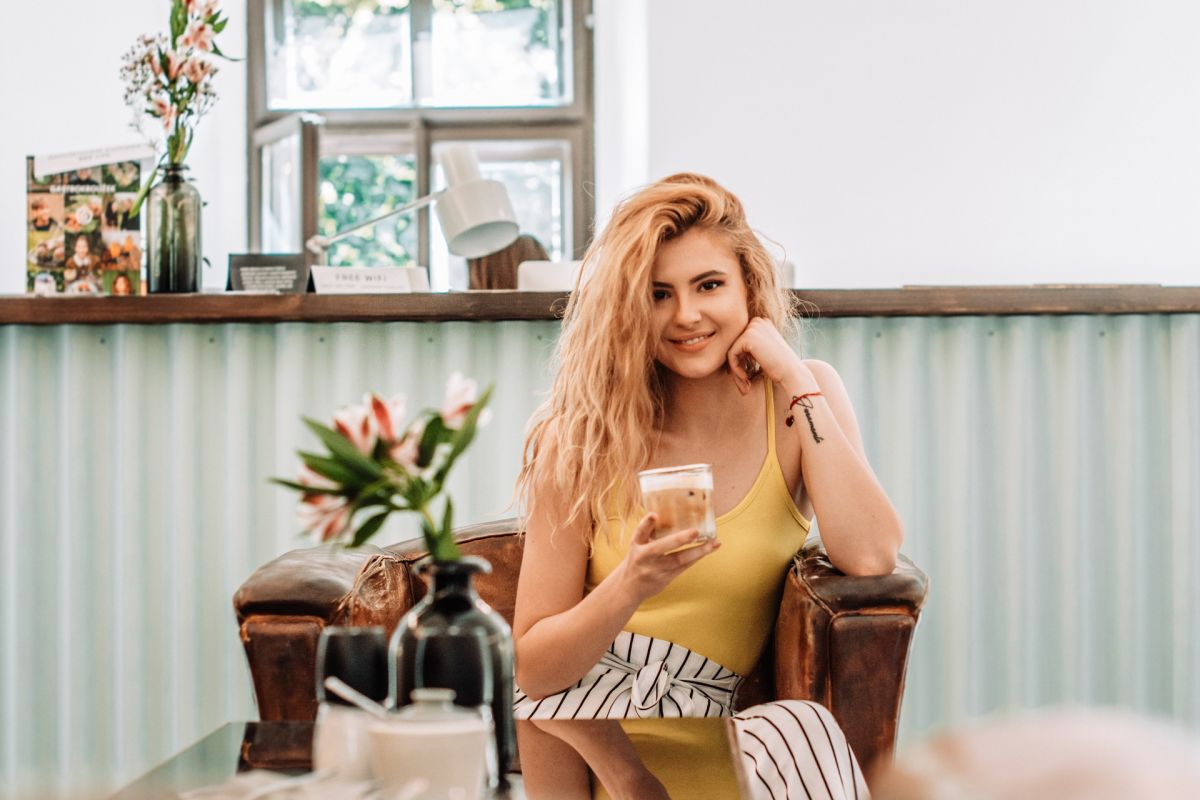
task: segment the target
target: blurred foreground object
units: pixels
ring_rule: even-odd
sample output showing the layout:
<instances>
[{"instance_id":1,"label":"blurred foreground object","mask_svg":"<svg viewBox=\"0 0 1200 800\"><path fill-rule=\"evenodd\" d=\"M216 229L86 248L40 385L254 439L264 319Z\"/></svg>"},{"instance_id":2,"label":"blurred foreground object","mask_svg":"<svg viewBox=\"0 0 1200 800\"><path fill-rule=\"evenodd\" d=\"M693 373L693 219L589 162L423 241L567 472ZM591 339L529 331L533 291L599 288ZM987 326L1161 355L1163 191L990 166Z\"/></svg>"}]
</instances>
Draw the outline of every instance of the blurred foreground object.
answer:
<instances>
[{"instance_id":1,"label":"blurred foreground object","mask_svg":"<svg viewBox=\"0 0 1200 800\"><path fill-rule=\"evenodd\" d=\"M1010 798L1028 800L1113 800L1129 798L1153 798L1164 800L1200 797L1200 738L1167 723L1116 710L1042 710L993 721L939 736L906 752L872 782L875 800L997 800Z\"/></svg>"}]
</instances>

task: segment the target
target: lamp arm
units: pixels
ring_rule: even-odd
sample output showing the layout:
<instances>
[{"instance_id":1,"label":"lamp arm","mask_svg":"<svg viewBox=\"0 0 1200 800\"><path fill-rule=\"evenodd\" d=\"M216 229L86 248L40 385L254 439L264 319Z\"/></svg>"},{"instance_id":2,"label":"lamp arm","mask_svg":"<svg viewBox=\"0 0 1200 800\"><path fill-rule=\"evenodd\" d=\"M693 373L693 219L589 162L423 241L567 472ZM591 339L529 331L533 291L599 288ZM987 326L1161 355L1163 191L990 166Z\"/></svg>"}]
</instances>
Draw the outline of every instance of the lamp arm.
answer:
<instances>
[{"instance_id":1,"label":"lamp arm","mask_svg":"<svg viewBox=\"0 0 1200 800\"><path fill-rule=\"evenodd\" d=\"M307 240L306 247L312 252L323 259L325 252L331 244L393 217L431 205L445 190L441 190L419 198L390 211L363 222L344 229L329 237L314 235Z\"/></svg>"}]
</instances>

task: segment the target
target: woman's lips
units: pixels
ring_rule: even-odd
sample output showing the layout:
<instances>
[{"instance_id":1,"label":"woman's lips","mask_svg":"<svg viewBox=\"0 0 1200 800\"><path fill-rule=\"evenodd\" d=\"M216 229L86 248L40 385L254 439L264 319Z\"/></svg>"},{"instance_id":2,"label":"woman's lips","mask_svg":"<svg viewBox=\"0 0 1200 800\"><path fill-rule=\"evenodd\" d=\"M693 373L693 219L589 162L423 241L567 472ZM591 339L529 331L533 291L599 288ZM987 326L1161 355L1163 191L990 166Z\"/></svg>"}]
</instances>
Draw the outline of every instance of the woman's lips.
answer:
<instances>
[{"instance_id":1,"label":"woman's lips","mask_svg":"<svg viewBox=\"0 0 1200 800\"><path fill-rule=\"evenodd\" d=\"M696 352L703 349L714 334L712 333L707 333L681 339L673 339L669 340L674 348L683 352Z\"/></svg>"}]
</instances>

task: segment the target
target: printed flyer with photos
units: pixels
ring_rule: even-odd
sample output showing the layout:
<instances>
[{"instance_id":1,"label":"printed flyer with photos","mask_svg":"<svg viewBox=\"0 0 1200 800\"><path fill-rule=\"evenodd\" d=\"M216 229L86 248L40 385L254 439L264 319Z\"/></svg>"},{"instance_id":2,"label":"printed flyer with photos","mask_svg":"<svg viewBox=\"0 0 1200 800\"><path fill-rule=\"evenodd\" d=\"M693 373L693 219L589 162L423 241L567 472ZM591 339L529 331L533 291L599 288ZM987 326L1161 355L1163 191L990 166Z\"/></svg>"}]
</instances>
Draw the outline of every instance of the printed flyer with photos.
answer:
<instances>
[{"instance_id":1,"label":"printed flyer with photos","mask_svg":"<svg viewBox=\"0 0 1200 800\"><path fill-rule=\"evenodd\" d=\"M48 174L38 174L33 156L27 158L27 292L37 295L135 295L140 294L143 244L140 215L131 213L140 187L141 166L138 160L123 160Z\"/></svg>"}]
</instances>

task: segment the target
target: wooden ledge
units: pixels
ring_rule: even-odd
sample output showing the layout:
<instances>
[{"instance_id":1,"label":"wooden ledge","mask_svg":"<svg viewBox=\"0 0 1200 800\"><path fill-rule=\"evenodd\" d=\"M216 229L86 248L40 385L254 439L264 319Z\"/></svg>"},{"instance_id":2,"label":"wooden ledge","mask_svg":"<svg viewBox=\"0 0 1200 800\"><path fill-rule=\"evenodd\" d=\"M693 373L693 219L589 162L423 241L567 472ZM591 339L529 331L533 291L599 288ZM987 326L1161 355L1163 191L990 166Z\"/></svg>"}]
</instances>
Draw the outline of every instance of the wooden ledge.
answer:
<instances>
[{"instance_id":1,"label":"wooden ledge","mask_svg":"<svg viewBox=\"0 0 1200 800\"><path fill-rule=\"evenodd\" d=\"M554 292L480 291L474 292L380 295L275 295L203 294L132 297L45 298L21 296L0 296L0 324L43 325L82 324L119 324L336 322L553 320L560 316L568 295ZM896 289L796 290L804 316L817 318L854 317L1200 313L1200 287L1165 287L1154 285L1087 286L908 287Z\"/></svg>"}]
</instances>

